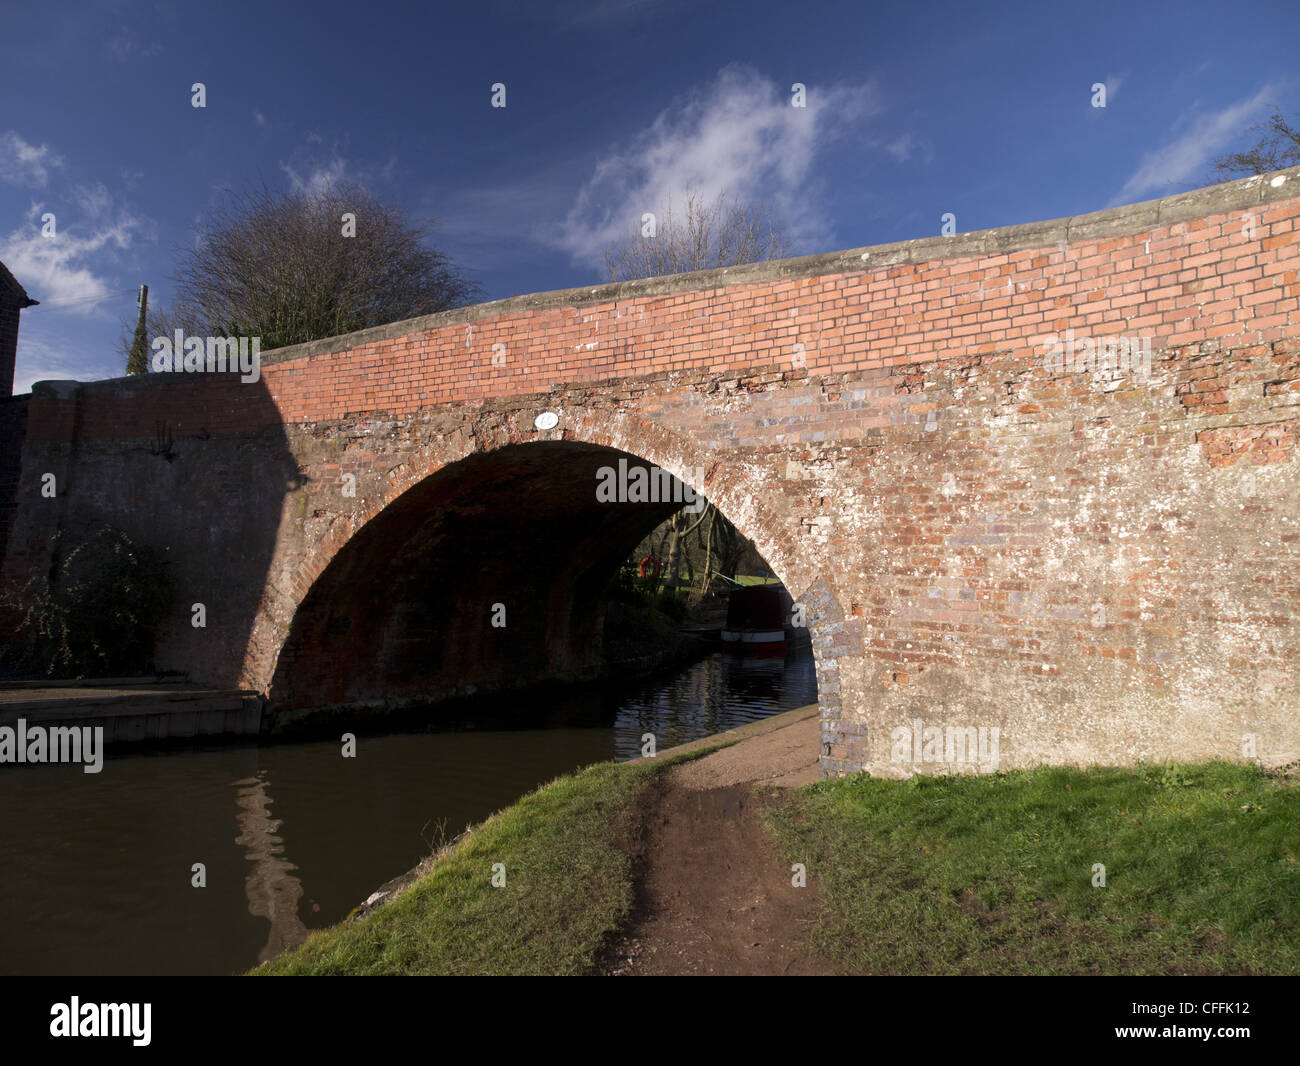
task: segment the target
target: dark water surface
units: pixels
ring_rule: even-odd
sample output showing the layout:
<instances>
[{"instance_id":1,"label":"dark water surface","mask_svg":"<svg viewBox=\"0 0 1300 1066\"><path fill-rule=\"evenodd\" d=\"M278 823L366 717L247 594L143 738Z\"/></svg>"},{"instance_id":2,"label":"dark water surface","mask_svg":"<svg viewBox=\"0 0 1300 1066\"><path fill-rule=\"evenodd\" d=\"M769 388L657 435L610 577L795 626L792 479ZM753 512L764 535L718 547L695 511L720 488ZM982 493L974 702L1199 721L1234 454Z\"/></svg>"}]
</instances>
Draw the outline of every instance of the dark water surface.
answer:
<instances>
[{"instance_id":1,"label":"dark water surface","mask_svg":"<svg viewBox=\"0 0 1300 1066\"><path fill-rule=\"evenodd\" d=\"M660 750L816 701L815 671L806 650L783 660L746 660L715 654L670 677L619 692L585 689L528 699L503 729L488 715L474 729L361 736L356 759L342 759L337 740L109 753L101 774L85 774L79 765L0 766L0 974L219 974L239 972L301 940L307 931L339 921L381 884L416 865L443 833L449 838L557 775L593 762L637 757L643 733L654 733ZM205 863L207 888L190 887L194 863Z\"/></svg>"}]
</instances>

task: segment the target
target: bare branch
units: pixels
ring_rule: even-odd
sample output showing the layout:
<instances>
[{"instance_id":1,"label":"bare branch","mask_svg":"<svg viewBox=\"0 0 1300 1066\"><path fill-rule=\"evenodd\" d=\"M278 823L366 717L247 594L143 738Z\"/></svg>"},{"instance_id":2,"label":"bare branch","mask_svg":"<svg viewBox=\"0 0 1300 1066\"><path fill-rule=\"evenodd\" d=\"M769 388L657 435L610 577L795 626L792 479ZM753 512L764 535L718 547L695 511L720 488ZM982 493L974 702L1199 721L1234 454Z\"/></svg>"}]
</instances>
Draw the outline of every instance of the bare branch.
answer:
<instances>
[{"instance_id":1,"label":"bare branch","mask_svg":"<svg viewBox=\"0 0 1300 1066\"><path fill-rule=\"evenodd\" d=\"M782 258L788 254L789 242L785 227L761 202L737 204L728 202L726 192L706 203L696 192L688 192L684 211L675 212L670 200L662 219L656 219L653 236L642 236L640 229L634 227L628 236L607 248L604 259L608 281L620 281L682 273Z\"/></svg>"},{"instance_id":2,"label":"bare branch","mask_svg":"<svg viewBox=\"0 0 1300 1066\"><path fill-rule=\"evenodd\" d=\"M1300 128L1289 125L1280 110L1275 110L1271 117L1264 123L1251 127L1249 132L1260 134L1260 139L1253 146L1245 151L1225 155L1216 161L1216 172L1225 177L1244 175L1260 175L1300 164Z\"/></svg>"}]
</instances>

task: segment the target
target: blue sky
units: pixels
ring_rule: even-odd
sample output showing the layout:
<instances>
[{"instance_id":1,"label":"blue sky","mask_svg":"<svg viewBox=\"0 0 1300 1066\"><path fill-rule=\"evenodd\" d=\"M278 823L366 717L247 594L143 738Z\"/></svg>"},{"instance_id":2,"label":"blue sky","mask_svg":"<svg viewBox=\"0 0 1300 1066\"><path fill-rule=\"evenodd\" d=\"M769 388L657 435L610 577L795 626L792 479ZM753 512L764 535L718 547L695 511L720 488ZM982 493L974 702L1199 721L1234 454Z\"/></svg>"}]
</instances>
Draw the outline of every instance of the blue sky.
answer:
<instances>
[{"instance_id":1,"label":"blue sky","mask_svg":"<svg viewBox=\"0 0 1300 1066\"><path fill-rule=\"evenodd\" d=\"M416 3L46 3L0 4L7 47L0 69L0 258L41 305L22 313L15 392L42 378L101 379L123 373L117 343L142 281L166 304L178 250L229 190L264 184L282 191L350 178L437 224L434 241L492 298L599 282L602 245L689 188L767 201L788 223L795 255L933 235L949 211L961 232L1069 215L1212 184L1212 159L1251 142L1246 130L1276 108L1300 113L1300 5L1293 0L1223 3L707 3L702 0L480 0L472 4ZM491 107L491 86L506 85L506 108ZM806 108L790 106L795 82L806 84ZM206 108L190 106L195 81L206 87ZM1105 108L1091 106L1096 82L1108 86ZM44 214L55 215L55 238L41 234Z\"/></svg>"}]
</instances>

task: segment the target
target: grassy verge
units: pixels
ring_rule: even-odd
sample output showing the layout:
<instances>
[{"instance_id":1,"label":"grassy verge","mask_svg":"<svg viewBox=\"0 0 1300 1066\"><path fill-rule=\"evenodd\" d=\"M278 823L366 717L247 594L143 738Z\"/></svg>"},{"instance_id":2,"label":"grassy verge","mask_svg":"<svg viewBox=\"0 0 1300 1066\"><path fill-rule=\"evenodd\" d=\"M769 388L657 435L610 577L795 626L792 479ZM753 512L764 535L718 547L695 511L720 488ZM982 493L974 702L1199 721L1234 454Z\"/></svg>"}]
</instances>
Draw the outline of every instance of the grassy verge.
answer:
<instances>
[{"instance_id":1,"label":"grassy verge","mask_svg":"<svg viewBox=\"0 0 1300 1066\"><path fill-rule=\"evenodd\" d=\"M436 860L425 876L374 913L312 934L300 947L251 972L258 975L493 974L559 975L593 973L609 936L628 918L634 901L633 868L627 845L638 824L638 806L657 773L678 759L629 765L599 764L545 785L483 823ZM505 887L492 887L495 863L505 864Z\"/></svg>"},{"instance_id":2,"label":"grassy verge","mask_svg":"<svg viewBox=\"0 0 1300 1066\"><path fill-rule=\"evenodd\" d=\"M1219 763L1082 771L1054 768L986 776L916 777L904 782L857 776L812 784L766 812L788 861L803 861L819 890L818 917L809 948L851 973L1300 973L1300 786L1249 767ZM1093 887L1095 863L1105 864L1106 887Z\"/></svg>"}]
</instances>

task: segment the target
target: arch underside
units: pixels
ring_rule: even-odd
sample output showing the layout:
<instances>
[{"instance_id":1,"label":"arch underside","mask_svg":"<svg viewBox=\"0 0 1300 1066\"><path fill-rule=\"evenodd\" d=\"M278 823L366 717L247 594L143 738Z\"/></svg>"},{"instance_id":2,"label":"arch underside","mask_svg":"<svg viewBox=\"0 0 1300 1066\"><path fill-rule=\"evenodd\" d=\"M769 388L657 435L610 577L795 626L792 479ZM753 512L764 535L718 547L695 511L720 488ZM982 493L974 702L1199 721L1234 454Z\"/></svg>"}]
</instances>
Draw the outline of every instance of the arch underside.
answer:
<instances>
[{"instance_id":1,"label":"arch underside","mask_svg":"<svg viewBox=\"0 0 1300 1066\"><path fill-rule=\"evenodd\" d=\"M651 464L635 456L597 443L551 440L482 450L438 469L396 497L365 524L333 556L299 606L278 660L268 695L273 709L292 710L408 702L511 689L544 680L587 680L601 673L605 595L611 578L639 540L680 506L680 502L610 503L597 500L598 471L624 460L631 466Z\"/></svg>"}]
</instances>

